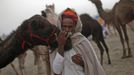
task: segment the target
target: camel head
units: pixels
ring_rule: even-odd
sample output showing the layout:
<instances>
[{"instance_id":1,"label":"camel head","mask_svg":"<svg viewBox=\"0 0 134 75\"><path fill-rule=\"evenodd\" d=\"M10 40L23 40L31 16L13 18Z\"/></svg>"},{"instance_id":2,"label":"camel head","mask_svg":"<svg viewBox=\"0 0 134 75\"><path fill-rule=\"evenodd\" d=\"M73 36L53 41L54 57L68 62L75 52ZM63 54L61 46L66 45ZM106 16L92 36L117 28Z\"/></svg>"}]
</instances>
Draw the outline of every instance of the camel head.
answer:
<instances>
[{"instance_id":1,"label":"camel head","mask_svg":"<svg viewBox=\"0 0 134 75\"><path fill-rule=\"evenodd\" d=\"M55 5L53 4L51 5L46 5L46 10L45 8L46 13L55 13Z\"/></svg>"},{"instance_id":2,"label":"camel head","mask_svg":"<svg viewBox=\"0 0 134 75\"><path fill-rule=\"evenodd\" d=\"M55 12L55 5L53 4L51 5L46 5L46 9L42 10L41 13L42 16L47 17L47 14L54 14Z\"/></svg>"},{"instance_id":3,"label":"camel head","mask_svg":"<svg viewBox=\"0 0 134 75\"><path fill-rule=\"evenodd\" d=\"M88 0L90 1L96 5L98 6L102 6L101 0Z\"/></svg>"}]
</instances>

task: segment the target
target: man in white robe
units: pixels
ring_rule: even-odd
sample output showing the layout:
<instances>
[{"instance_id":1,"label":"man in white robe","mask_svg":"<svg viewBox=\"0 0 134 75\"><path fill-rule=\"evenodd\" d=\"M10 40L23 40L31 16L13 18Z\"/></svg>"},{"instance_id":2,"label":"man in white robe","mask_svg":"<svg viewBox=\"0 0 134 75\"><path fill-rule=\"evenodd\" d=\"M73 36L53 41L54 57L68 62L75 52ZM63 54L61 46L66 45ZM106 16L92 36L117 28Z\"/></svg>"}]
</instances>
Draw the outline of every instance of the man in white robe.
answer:
<instances>
[{"instance_id":1,"label":"man in white robe","mask_svg":"<svg viewBox=\"0 0 134 75\"><path fill-rule=\"evenodd\" d=\"M63 12L59 17L59 19L60 21L58 25L61 30L61 32L58 38L58 42L59 46L58 46L56 55L52 63L52 69L55 75L106 75L102 67L99 62L97 57L91 44L88 40L88 39L83 36L80 32L81 32L82 26L80 19L74 10L68 8L64 11ZM68 36L67 38L69 32L73 33L72 34L70 37L72 46L69 50L65 50L64 46L65 46Z\"/></svg>"}]
</instances>

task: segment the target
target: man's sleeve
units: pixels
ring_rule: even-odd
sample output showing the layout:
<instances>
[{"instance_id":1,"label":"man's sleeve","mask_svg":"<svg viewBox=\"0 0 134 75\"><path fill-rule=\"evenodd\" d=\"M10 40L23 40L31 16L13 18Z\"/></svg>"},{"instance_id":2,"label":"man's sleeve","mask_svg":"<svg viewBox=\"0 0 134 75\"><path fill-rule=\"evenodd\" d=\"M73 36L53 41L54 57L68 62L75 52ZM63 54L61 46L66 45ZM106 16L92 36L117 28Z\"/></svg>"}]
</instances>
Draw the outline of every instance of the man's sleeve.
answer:
<instances>
[{"instance_id":1,"label":"man's sleeve","mask_svg":"<svg viewBox=\"0 0 134 75\"><path fill-rule=\"evenodd\" d=\"M53 69L54 73L59 74L61 74L63 70L64 61L64 57L62 56L57 52L57 53L54 59L53 64Z\"/></svg>"}]
</instances>

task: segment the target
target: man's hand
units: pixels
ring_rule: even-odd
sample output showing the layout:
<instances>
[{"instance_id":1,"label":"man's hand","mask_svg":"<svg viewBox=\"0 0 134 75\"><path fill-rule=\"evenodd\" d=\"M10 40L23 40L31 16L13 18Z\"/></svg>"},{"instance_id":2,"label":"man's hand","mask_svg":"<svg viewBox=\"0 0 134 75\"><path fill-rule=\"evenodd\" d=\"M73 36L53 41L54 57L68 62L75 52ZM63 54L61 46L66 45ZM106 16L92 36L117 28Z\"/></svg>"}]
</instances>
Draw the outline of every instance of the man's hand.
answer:
<instances>
[{"instance_id":1,"label":"man's hand","mask_svg":"<svg viewBox=\"0 0 134 75\"><path fill-rule=\"evenodd\" d=\"M64 52L64 47L66 43L67 38L66 35L67 33L64 31L60 32L60 33L57 40L58 42L58 51L62 56Z\"/></svg>"},{"instance_id":2,"label":"man's hand","mask_svg":"<svg viewBox=\"0 0 134 75\"><path fill-rule=\"evenodd\" d=\"M77 55L72 56L72 60L75 64L79 65L84 66L84 63L80 54L75 54Z\"/></svg>"}]
</instances>

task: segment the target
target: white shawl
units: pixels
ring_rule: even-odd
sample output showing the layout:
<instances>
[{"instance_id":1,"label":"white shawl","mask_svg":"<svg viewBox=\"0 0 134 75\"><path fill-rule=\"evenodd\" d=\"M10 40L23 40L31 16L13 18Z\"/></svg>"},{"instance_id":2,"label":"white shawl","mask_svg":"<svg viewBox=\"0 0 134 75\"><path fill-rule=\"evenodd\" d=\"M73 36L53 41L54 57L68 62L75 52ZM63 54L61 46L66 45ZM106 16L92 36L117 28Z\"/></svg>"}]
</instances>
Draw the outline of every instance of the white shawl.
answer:
<instances>
[{"instance_id":1,"label":"white shawl","mask_svg":"<svg viewBox=\"0 0 134 75\"><path fill-rule=\"evenodd\" d=\"M81 54L84 61L84 65L85 75L106 75L99 61L98 60L93 48L91 44L88 40L88 39L84 37L81 33L75 33L71 38L71 40L72 38L73 48L79 52Z\"/></svg>"}]
</instances>

